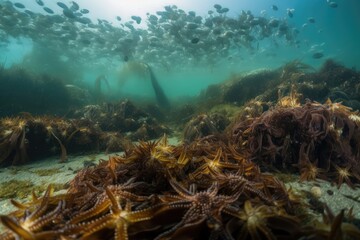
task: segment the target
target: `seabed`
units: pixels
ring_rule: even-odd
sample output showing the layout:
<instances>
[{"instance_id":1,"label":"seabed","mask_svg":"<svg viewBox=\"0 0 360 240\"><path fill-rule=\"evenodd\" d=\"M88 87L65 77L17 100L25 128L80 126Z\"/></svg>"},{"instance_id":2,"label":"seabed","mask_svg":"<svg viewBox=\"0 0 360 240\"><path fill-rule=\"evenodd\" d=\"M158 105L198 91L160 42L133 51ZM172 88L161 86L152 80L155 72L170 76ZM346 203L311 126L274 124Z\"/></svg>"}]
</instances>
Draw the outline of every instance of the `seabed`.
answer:
<instances>
[{"instance_id":1,"label":"seabed","mask_svg":"<svg viewBox=\"0 0 360 240\"><path fill-rule=\"evenodd\" d=\"M31 195L32 191L41 196L44 192L49 184L55 186L54 195L65 194L67 190L67 185L84 166L90 166L98 163L100 159L108 160L109 156L120 155L124 152L117 153L107 154L103 153L78 156L68 156L68 161L64 163L59 163L59 157L52 157L44 159L22 166L13 166L0 169L0 215L6 215L18 209L9 201L12 199L22 202L27 202L31 201ZM287 188L293 189L295 193L302 195L304 203L307 203L312 207L306 208L308 214L314 219L321 220L323 211L323 205L327 204L335 214L344 209L347 210L352 209L353 218L356 219L355 225L360 225L360 186L354 189L343 183L340 188L330 182L319 179L315 181L309 181L299 182L299 175L287 173L279 173L274 175L284 182ZM168 138L171 144L175 145L179 142L177 138ZM4 226L0 225L0 233L5 230ZM9 187L10 181L14 183Z\"/></svg>"}]
</instances>

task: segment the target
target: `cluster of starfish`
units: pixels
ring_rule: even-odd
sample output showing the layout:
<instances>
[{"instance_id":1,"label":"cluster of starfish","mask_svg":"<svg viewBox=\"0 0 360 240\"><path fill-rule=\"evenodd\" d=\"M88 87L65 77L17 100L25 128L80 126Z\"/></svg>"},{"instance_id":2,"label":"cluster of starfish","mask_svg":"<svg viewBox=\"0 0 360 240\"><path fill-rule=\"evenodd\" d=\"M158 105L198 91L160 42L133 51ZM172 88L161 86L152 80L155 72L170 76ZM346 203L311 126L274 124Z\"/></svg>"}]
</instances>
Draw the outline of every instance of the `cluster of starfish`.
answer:
<instances>
[{"instance_id":1,"label":"cluster of starfish","mask_svg":"<svg viewBox=\"0 0 360 240\"><path fill-rule=\"evenodd\" d=\"M125 151L123 155L110 157L109 160L101 160L98 165L82 169L70 183L66 194L53 196L53 189L50 185L43 197L39 198L34 194L31 203L21 203L11 200L18 210L8 215L0 216L1 221L8 231L0 235L0 239L163 239L295 239L302 237L314 237L318 239L325 239L341 237L360 237L360 230L351 224L343 223L344 211L335 216L327 207L323 223L311 224L301 224L306 217L295 213L304 207L301 197L286 187L279 179L268 173L262 173L257 165L249 160L249 152L229 142L213 137L204 138L187 145L172 146L168 142L165 136L156 142L141 142Z\"/></svg>"},{"instance_id":2,"label":"cluster of starfish","mask_svg":"<svg viewBox=\"0 0 360 240\"><path fill-rule=\"evenodd\" d=\"M339 103L334 103L329 100L324 104L309 101L303 105L296 101L296 94L292 94L281 99L276 107L255 117L236 123L232 129L233 141L238 144L246 144L253 160L263 166L291 171L298 169L301 180L313 180L320 178L334 182L339 186L345 181L350 187L355 188L354 184L360 182L360 116L358 112L354 112L349 108Z\"/></svg>"}]
</instances>

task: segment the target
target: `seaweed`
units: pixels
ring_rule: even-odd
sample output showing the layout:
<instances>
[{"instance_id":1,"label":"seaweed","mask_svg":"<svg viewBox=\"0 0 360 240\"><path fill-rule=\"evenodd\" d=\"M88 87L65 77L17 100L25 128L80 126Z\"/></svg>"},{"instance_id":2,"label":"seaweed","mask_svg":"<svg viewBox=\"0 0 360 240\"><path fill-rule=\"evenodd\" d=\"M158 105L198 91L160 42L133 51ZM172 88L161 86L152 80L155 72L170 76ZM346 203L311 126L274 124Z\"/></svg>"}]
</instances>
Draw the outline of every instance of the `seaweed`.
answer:
<instances>
[{"instance_id":1,"label":"seaweed","mask_svg":"<svg viewBox=\"0 0 360 240\"><path fill-rule=\"evenodd\" d=\"M157 102L161 108L165 109L169 109L170 107L170 103L168 99L158 81L152 69L149 65L147 65L149 70L151 83L154 90Z\"/></svg>"},{"instance_id":2,"label":"seaweed","mask_svg":"<svg viewBox=\"0 0 360 240\"><path fill-rule=\"evenodd\" d=\"M40 176L51 176L55 174L61 173L62 172L61 167L60 168L56 168L42 169L36 169L29 172L31 172L36 174Z\"/></svg>"},{"instance_id":3,"label":"seaweed","mask_svg":"<svg viewBox=\"0 0 360 240\"><path fill-rule=\"evenodd\" d=\"M14 179L9 181L3 182L0 185L0 198L6 198L4 199L14 198L18 198L22 199L25 198L30 195L34 186L35 185L31 182L26 180L18 180Z\"/></svg>"}]
</instances>

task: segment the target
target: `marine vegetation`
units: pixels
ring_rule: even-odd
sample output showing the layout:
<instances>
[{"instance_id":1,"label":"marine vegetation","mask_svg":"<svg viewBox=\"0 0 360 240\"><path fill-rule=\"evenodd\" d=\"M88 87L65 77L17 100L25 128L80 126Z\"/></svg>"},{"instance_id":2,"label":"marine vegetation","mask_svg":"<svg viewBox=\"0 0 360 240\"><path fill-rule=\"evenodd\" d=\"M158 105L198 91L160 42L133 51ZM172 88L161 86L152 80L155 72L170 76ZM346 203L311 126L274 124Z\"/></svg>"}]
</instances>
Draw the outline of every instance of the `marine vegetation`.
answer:
<instances>
[{"instance_id":1,"label":"marine vegetation","mask_svg":"<svg viewBox=\"0 0 360 240\"><path fill-rule=\"evenodd\" d=\"M169 128L159 122L145 112L135 107L130 101L126 100L119 103L110 103L99 105L88 105L72 114L72 118L67 119L58 117L48 116L33 116L28 113L24 113L17 117L0 118L0 166L11 165L17 165L42 158L60 154L60 162L66 162L68 153L93 152L104 151L108 153L121 151L127 148L131 144L131 140L145 140L157 138L165 134L170 132Z\"/></svg>"},{"instance_id":2,"label":"marine vegetation","mask_svg":"<svg viewBox=\"0 0 360 240\"><path fill-rule=\"evenodd\" d=\"M88 105L75 111L71 116L72 118L79 119L79 118L88 120L92 125L96 125L106 132L118 132L124 135L126 134L131 140L146 140L158 138L165 133L169 133L171 132L169 128L140 108L136 106L129 100L126 99L120 102L110 103L106 103L95 105Z\"/></svg>"},{"instance_id":3,"label":"marine vegetation","mask_svg":"<svg viewBox=\"0 0 360 240\"><path fill-rule=\"evenodd\" d=\"M108 91L110 90L110 86L107 78L106 75L101 75L96 78L94 86L94 93L95 101L99 103L103 102L104 101L104 97L102 93L102 87L104 84L107 88L107 92Z\"/></svg>"},{"instance_id":4,"label":"marine vegetation","mask_svg":"<svg viewBox=\"0 0 360 240\"><path fill-rule=\"evenodd\" d=\"M328 208L323 222L303 222L304 216L294 215L295 210L304 207L301 198L285 187L281 181L268 173L262 173L255 163L249 160L247 151L239 149L227 142L211 139L197 140L188 145L173 146L168 143L166 136L157 141L140 142L121 155L112 156L107 160L101 160L98 165L82 169L70 183L66 194L53 196L53 186L49 186L42 198L34 195L30 202L20 203L13 200L12 203L19 209L12 213L0 216L0 220L7 230L0 235L0 239L57 239L61 238L72 239L280 239L296 239L302 237L319 236L319 239L327 239L335 236L356 238L360 236L360 230L350 223L341 223L344 216L343 210L337 217Z\"/></svg>"},{"instance_id":5,"label":"marine vegetation","mask_svg":"<svg viewBox=\"0 0 360 240\"><path fill-rule=\"evenodd\" d=\"M315 69L311 66L300 61L301 60L295 59L297 60L293 60L287 63L282 67L281 76L282 79L289 80L293 82L297 78L307 72L311 71L315 71Z\"/></svg>"},{"instance_id":6,"label":"marine vegetation","mask_svg":"<svg viewBox=\"0 0 360 240\"><path fill-rule=\"evenodd\" d=\"M217 104L229 103L241 106L252 100L267 102L275 102L279 99L279 95L284 96L289 95L294 84L301 96L298 100L303 104L308 99L319 102L324 102L329 98L335 102L341 102L345 105L350 107L354 110L360 110L360 101L358 100L360 96L360 73L353 69L349 69L329 58L317 72L310 66L298 60L293 60L275 70L271 70L267 69L254 71L247 74L234 74L223 83L211 85L200 95L199 100L203 105L209 108Z\"/></svg>"},{"instance_id":7,"label":"marine vegetation","mask_svg":"<svg viewBox=\"0 0 360 240\"><path fill-rule=\"evenodd\" d=\"M67 160L67 152L73 153L86 150L89 151L94 151L99 144L100 138L103 133L99 130L94 128L83 120L67 120L60 118L47 116L39 117L34 117L29 114L23 114L23 117L7 118L0 119L0 165L18 165L37 159L51 156L56 154L60 154L60 161L63 162Z\"/></svg>"},{"instance_id":8,"label":"marine vegetation","mask_svg":"<svg viewBox=\"0 0 360 240\"><path fill-rule=\"evenodd\" d=\"M204 114L200 114L194 117L185 125L184 132L184 137L183 135L184 142L190 142L196 139L202 138L208 136L219 134L225 129L230 122L229 119L224 116L220 114L215 113L210 115Z\"/></svg>"},{"instance_id":9,"label":"marine vegetation","mask_svg":"<svg viewBox=\"0 0 360 240\"><path fill-rule=\"evenodd\" d=\"M256 71L245 74L235 74L233 75L223 83L211 85L204 91L202 93L199 100L202 101L204 105L214 106L215 104L226 103L234 104L238 106L241 106L250 100L255 98L262 94L266 95L267 91L270 89L275 89L283 81L281 78L281 69L270 70L268 69L262 69ZM275 98L269 98L268 101L276 100L276 94Z\"/></svg>"},{"instance_id":10,"label":"marine vegetation","mask_svg":"<svg viewBox=\"0 0 360 240\"><path fill-rule=\"evenodd\" d=\"M14 179L9 181L3 182L0 185L0 198L5 198L3 199L12 198L23 198L28 196L31 192L31 188L35 185L31 182L23 180L14 180ZM15 192L14 189L18 189Z\"/></svg>"}]
</instances>

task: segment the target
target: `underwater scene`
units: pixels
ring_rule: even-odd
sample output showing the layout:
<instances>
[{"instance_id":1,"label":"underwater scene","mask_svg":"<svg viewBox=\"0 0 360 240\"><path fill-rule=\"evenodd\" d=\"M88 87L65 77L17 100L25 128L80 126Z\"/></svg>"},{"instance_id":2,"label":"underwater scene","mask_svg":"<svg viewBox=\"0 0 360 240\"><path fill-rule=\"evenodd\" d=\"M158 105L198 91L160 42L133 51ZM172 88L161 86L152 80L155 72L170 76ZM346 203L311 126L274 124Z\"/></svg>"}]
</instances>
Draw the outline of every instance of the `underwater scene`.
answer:
<instances>
[{"instance_id":1,"label":"underwater scene","mask_svg":"<svg viewBox=\"0 0 360 240\"><path fill-rule=\"evenodd\" d=\"M360 239L360 70L360 0L211 0L201 1L179 0L60 0L0 0L0 240L21 239L221 239L225 240L238 239Z\"/></svg>"}]
</instances>

